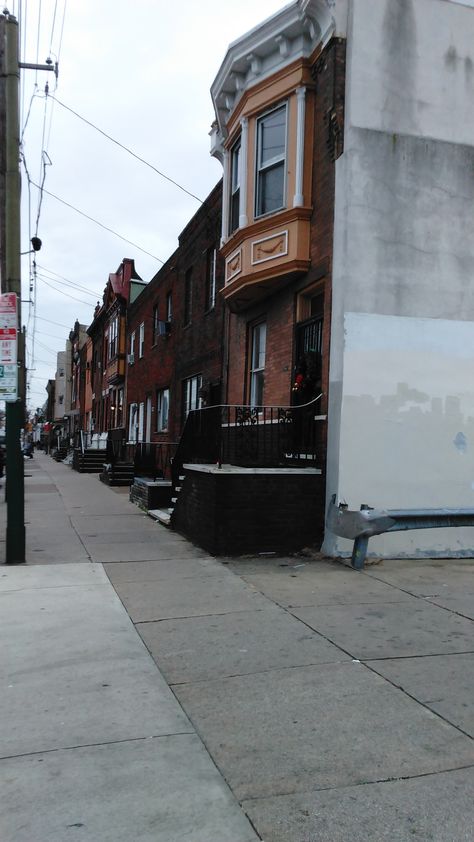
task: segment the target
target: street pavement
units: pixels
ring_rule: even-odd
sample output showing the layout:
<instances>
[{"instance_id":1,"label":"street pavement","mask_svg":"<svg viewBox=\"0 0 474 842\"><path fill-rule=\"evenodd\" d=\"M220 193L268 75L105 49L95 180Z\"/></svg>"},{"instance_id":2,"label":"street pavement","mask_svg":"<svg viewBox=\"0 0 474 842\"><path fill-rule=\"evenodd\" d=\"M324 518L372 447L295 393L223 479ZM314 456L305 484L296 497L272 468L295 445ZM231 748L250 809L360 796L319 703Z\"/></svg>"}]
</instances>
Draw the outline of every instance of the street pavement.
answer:
<instances>
[{"instance_id":1,"label":"street pavement","mask_svg":"<svg viewBox=\"0 0 474 842\"><path fill-rule=\"evenodd\" d=\"M0 842L182 842L369 842L472 842L474 835L474 562L470 560L383 561L357 573L345 564L303 553L296 556L216 559L155 522L128 501L127 491L105 487L95 475L83 475L41 453L25 462L27 565L0 567L2 716L0 720ZM4 532L6 506L0 504Z\"/></svg>"}]
</instances>

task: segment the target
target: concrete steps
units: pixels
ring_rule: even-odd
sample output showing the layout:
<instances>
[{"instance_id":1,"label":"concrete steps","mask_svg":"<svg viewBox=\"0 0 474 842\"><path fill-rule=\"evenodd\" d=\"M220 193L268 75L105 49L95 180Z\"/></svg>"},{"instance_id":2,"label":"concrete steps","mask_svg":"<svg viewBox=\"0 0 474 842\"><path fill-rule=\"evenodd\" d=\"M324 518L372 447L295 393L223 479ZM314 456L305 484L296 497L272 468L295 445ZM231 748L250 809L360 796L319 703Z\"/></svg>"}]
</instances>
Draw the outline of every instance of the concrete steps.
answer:
<instances>
[{"instance_id":1,"label":"concrete steps","mask_svg":"<svg viewBox=\"0 0 474 842\"><path fill-rule=\"evenodd\" d=\"M80 449L75 449L73 457L73 469L81 473L99 473L103 472L104 464L106 461L106 449L89 449L82 453Z\"/></svg>"},{"instance_id":2,"label":"concrete steps","mask_svg":"<svg viewBox=\"0 0 474 842\"><path fill-rule=\"evenodd\" d=\"M112 487L124 487L132 485L134 478L134 465L130 462L118 462L113 465L106 465L99 475L99 480Z\"/></svg>"},{"instance_id":3,"label":"concrete steps","mask_svg":"<svg viewBox=\"0 0 474 842\"><path fill-rule=\"evenodd\" d=\"M158 522L167 527L172 528L172 516L176 506L178 503L179 496L185 476L183 475L179 477L180 485L174 486L174 494L171 498L171 505L166 508L161 508L150 510L148 510L148 515Z\"/></svg>"}]
</instances>

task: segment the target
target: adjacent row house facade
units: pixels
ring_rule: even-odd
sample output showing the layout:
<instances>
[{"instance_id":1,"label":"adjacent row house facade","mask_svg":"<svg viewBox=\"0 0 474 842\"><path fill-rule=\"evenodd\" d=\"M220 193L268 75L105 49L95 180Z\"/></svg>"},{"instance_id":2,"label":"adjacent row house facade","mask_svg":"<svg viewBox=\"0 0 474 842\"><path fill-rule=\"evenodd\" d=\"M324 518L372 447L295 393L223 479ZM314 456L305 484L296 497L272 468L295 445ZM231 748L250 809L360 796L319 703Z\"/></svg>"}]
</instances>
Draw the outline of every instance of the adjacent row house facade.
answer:
<instances>
[{"instance_id":1,"label":"adjacent row house facade","mask_svg":"<svg viewBox=\"0 0 474 842\"><path fill-rule=\"evenodd\" d=\"M174 525L213 551L246 532L249 549L284 546L280 524L333 555L349 555L350 543L325 529L325 513L332 495L356 508L365 503L382 508L470 506L473 486L469 455L474 404L471 373L474 356L474 309L467 292L474 268L472 78L474 9L451 0L297 0L230 45L210 91L216 117L211 130L211 153L221 162L224 176L180 235L177 249L151 281L144 285L129 258L111 276L89 329L79 379L84 376L82 427L105 439L114 429L126 445L168 447L183 488L174 515ZM378 556L472 555L470 531L428 530L377 537L371 547Z\"/></svg>"}]
</instances>

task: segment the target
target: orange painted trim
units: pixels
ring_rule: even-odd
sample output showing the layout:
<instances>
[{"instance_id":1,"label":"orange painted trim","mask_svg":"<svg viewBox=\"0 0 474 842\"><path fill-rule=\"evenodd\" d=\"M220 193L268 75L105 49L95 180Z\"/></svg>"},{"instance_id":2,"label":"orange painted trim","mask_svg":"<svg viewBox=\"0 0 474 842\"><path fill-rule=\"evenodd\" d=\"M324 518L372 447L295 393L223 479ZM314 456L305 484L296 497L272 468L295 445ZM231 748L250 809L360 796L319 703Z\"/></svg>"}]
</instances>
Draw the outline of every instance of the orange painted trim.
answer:
<instances>
[{"instance_id":1,"label":"orange painted trim","mask_svg":"<svg viewBox=\"0 0 474 842\"><path fill-rule=\"evenodd\" d=\"M261 234L264 236L272 233L272 229L282 227L296 221L303 220L309 220L314 208L305 206L286 209L264 217L260 217L257 221L243 228L236 230L233 234L220 249L222 255L226 258L245 241L252 239Z\"/></svg>"},{"instance_id":2,"label":"orange painted trim","mask_svg":"<svg viewBox=\"0 0 474 842\"><path fill-rule=\"evenodd\" d=\"M244 92L235 109L229 119L226 126L228 135L223 147L228 148L234 144L240 130L240 120L243 116L252 117L257 115L268 107L278 104L279 99L285 99L295 92L297 87L303 86L309 89L315 88L315 83L311 74L312 61L305 59L298 59L260 82L258 82L248 90Z\"/></svg>"}]
</instances>

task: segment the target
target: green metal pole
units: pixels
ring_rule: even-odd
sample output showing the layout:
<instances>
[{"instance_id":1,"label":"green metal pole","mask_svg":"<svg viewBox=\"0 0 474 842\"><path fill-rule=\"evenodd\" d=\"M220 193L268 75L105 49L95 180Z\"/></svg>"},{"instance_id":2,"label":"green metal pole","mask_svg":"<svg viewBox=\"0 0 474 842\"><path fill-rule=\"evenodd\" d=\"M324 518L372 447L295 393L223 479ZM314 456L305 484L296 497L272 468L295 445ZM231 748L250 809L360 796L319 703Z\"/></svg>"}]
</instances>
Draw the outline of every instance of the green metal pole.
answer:
<instances>
[{"instance_id":1,"label":"green metal pole","mask_svg":"<svg viewBox=\"0 0 474 842\"><path fill-rule=\"evenodd\" d=\"M20 206L21 186L19 164L19 80L18 23L13 16L7 15L5 19L5 42L4 63L5 85L5 133L6 155L5 190L5 277L2 281L2 292L11 292L17 294L18 310L18 345L19 387L23 384L24 357L20 340L21 320L21 256ZM24 394L19 392L17 401L6 402L6 489L7 509L6 564L25 563L24 472L23 458L20 442L20 435L24 422Z\"/></svg>"}]
</instances>

